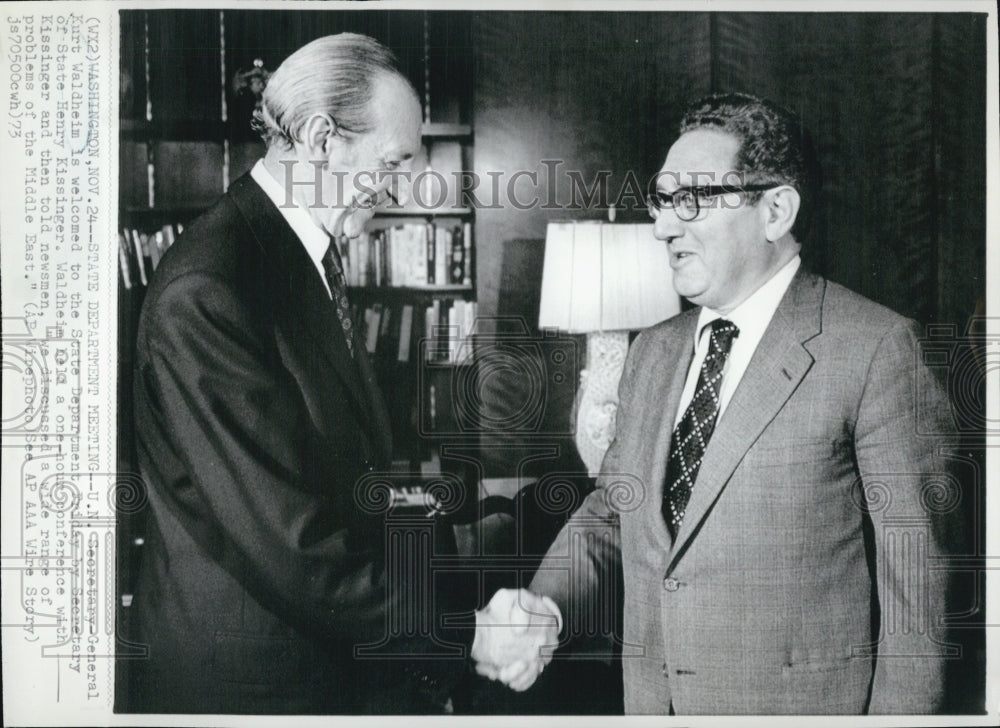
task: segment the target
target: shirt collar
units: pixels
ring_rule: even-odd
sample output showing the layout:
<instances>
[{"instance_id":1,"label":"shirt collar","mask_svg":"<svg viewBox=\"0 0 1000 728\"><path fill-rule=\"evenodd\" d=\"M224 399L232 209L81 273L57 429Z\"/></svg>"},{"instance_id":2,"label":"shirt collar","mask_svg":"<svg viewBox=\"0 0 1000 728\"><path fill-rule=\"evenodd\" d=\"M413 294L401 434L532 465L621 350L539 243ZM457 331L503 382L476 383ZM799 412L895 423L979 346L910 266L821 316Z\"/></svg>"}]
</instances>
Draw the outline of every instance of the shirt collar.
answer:
<instances>
[{"instance_id":1,"label":"shirt collar","mask_svg":"<svg viewBox=\"0 0 1000 728\"><path fill-rule=\"evenodd\" d=\"M259 159L249 173L252 177L275 205L282 216L302 243L315 265L322 271L322 261L330 245L330 238L327 233L316 225L306 210L297 203L290 207L285 206L286 198L285 190L264 166L263 159Z\"/></svg>"},{"instance_id":2,"label":"shirt collar","mask_svg":"<svg viewBox=\"0 0 1000 728\"><path fill-rule=\"evenodd\" d=\"M785 293L801 264L801 257L797 254L766 282L739 305L726 315L705 307L701 309L695 333L695 347L697 347L702 334L710 323L717 319L724 318L735 324L746 341L753 332L763 332L767 327ZM752 337L759 340L760 335Z\"/></svg>"}]
</instances>

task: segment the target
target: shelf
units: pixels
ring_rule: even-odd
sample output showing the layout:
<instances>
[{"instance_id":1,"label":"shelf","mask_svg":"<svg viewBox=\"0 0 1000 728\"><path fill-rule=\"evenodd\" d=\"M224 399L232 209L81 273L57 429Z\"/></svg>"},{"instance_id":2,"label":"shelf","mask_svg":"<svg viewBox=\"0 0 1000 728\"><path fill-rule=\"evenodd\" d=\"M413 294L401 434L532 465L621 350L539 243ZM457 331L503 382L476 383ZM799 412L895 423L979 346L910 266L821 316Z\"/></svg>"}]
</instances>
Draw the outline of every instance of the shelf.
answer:
<instances>
[{"instance_id":1,"label":"shelf","mask_svg":"<svg viewBox=\"0 0 1000 728\"><path fill-rule=\"evenodd\" d=\"M348 294L362 298L394 298L398 299L427 298L438 298L461 299L473 293L473 286L463 284L443 284L441 285L415 286L348 286Z\"/></svg>"},{"instance_id":2,"label":"shelf","mask_svg":"<svg viewBox=\"0 0 1000 728\"><path fill-rule=\"evenodd\" d=\"M132 223L138 220L140 224L178 222L184 223L192 220L209 208L206 206L194 206L192 207L167 207L163 208L131 207L119 211L119 225L134 227L140 226Z\"/></svg>"},{"instance_id":3,"label":"shelf","mask_svg":"<svg viewBox=\"0 0 1000 728\"><path fill-rule=\"evenodd\" d=\"M445 208L435 209L413 208L381 208L376 211L374 218L385 217L417 217L421 218L440 217L461 217L468 216L472 214L471 208L464 207L460 208Z\"/></svg>"},{"instance_id":4,"label":"shelf","mask_svg":"<svg viewBox=\"0 0 1000 728\"><path fill-rule=\"evenodd\" d=\"M120 212L120 219L135 218L146 220L151 218L162 219L173 217L181 219L192 219L209 208L207 206L150 208L144 207L128 207ZM470 216L472 212L470 208L446 208L442 210L418 209L388 209L378 209L374 218L415 218L426 219L431 218L466 217Z\"/></svg>"},{"instance_id":5,"label":"shelf","mask_svg":"<svg viewBox=\"0 0 1000 728\"><path fill-rule=\"evenodd\" d=\"M452 138L471 137L472 133L471 126L466 124L444 123L425 123L422 127L422 136L426 138Z\"/></svg>"},{"instance_id":6,"label":"shelf","mask_svg":"<svg viewBox=\"0 0 1000 728\"><path fill-rule=\"evenodd\" d=\"M228 124L219 120L157 120L152 122L136 119L120 119L120 137L134 141L208 141L221 142L230 136ZM422 126L422 137L432 139L457 139L470 138L472 134L471 126L466 124L444 123L429 123Z\"/></svg>"},{"instance_id":7,"label":"shelf","mask_svg":"<svg viewBox=\"0 0 1000 728\"><path fill-rule=\"evenodd\" d=\"M140 142L160 142L164 141L183 142L223 142L227 137L227 125L223 122L215 120L163 120L151 122L140 120L120 120L120 136L125 139Z\"/></svg>"}]
</instances>

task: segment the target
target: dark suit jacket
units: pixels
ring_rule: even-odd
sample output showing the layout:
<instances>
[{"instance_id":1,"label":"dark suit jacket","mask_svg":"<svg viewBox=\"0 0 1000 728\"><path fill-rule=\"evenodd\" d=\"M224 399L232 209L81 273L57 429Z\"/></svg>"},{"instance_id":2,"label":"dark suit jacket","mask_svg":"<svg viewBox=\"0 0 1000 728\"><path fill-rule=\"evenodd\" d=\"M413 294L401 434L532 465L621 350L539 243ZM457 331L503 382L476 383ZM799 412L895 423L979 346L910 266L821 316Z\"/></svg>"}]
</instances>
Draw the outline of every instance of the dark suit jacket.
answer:
<instances>
[{"instance_id":1,"label":"dark suit jacket","mask_svg":"<svg viewBox=\"0 0 1000 728\"><path fill-rule=\"evenodd\" d=\"M948 648L942 641L942 617L947 613L948 573L940 558L954 548L961 493L938 446L954 426L946 392L917 356L915 323L824 279L799 271L784 296L709 443L677 539L672 541L661 514L664 474L675 416L691 359L699 309L690 310L641 333L631 348L621 386L616 437L606 456L597 486L554 543L530 588L555 598L571 628L602 576L620 554L624 583L624 688L626 713L697 714L923 713L940 710ZM620 548L602 549L602 536L609 527Z\"/></svg>"},{"instance_id":2,"label":"dark suit jacket","mask_svg":"<svg viewBox=\"0 0 1000 728\"><path fill-rule=\"evenodd\" d=\"M139 710L162 712L299 713L422 712L440 707L454 678L462 673L471 630L442 627L440 616L472 609L475 592L463 594L427 574L427 562L417 563L403 589L391 577L408 564L388 563L383 491L358 489L359 479L385 468L392 454L388 417L360 339L352 361L334 307L306 250L263 191L247 174L209 211L192 224L165 255L145 300L138 331L135 403L139 460L149 491L151 518L134 605L141 640L150 646L149 660L137 666ZM359 659L354 649L373 644L385 659ZM416 549L404 550L403 560L417 557Z\"/></svg>"}]
</instances>

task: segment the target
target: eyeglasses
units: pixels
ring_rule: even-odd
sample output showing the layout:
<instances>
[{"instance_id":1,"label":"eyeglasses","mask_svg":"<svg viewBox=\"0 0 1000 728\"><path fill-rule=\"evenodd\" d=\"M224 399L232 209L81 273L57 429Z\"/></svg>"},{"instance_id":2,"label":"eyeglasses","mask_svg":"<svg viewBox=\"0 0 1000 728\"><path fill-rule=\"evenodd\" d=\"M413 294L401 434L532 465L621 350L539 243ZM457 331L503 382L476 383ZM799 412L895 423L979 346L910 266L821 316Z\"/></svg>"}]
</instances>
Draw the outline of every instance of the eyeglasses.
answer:
<instances>
[{"instance_id":1,"label":"eyeglasses","mask_svg":"<svg viewBox=\"0 0 1000 728\"><path fill-rule=\"evenodd\" d=\"M689 187L680 187L672 192L668 193L657 190L650 191L647 195L647 205L650 216L654 219L658 219L660 212L665 209L673 209L678 218L684 221L694 220L698 215L701 209L711 207L715 203L709 203L709 198L715 197L729 193L741 193L762 191L772 189L778 185L772 184L757 184L753 185L717 185Z\"/></svg>"}]
</instances>

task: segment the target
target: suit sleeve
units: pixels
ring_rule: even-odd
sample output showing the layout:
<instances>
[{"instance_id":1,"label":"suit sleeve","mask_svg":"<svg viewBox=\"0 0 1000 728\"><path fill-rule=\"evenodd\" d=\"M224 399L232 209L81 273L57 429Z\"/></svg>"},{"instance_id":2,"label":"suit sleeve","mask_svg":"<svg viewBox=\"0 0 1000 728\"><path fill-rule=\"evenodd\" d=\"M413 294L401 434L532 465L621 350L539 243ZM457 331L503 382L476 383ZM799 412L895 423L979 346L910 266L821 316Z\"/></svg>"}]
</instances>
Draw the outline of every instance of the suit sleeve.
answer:
<instances>
[{"instance_id":1,"label":"suit sleeve","mask_svg":"<svg viewBox=\"0 0 1000 728\"><path fill-rule=\"evenodd\" d=\"M365 472L365 463L356 453L328 454L319 449L331 443L321 443L296 380L279 362L271 336L225 282L208 274L191 273L174 280L161 292L145 329L145 357L140 357L140 381L177 458L181 459L189 482L173 483L169 499L194 537L225 567L243 580L255 598L322 641L341 647L380 642L386 635L388 614L403 620L414 602L387 586L383 523L355 503L355 480ZM470 644L472 630L436 630L445 642Z\"/></svg>"},{"instance_id":2,"label":"suit sleeve","mask_svg":"<svg viewBox=\"0 0 1000 728\"><path fill-rule=\"evenodd\" d=\"M643 497L643 490L634 477L627 474L620 465L621 437L616 436L605 454L595 488L562 528L546 554L529 588L533 592L548 596L555 601L563 615L562 642L579 638L587 631L583 626L585 622L607 623L607 614L594 614L595 610L616 610L618 580L621 570L620 525L618 505L635 504L635 499ZM633 375L643 344L641 333L629 350L619 388L619 403L616 413L616 431L620 434L632 408L633 388ZM587 645L596 652L605 652L610 659L613 646L609 639L613 635L596 635L598 643Z\"/></svg>"},{"instance_id":3,"label":"suit sleeve","mask_svg":"<svg viewBox=\"0 0 1000 728\"><path fill-rule=\"evenodd\" d=\"M918 360L916 323L906 322L894 327L883 338L870 365L858 413L855 431L855 453L875 543L876 585L880 614L879 637L869 712L884 714L932 713L941 710L946 662L942 621L948 611L949 573L943 558L953 552L959 537L959 486L940 450L944 437L955 430L947 393L930 370Z\"/></svg>"}]
</instances>

